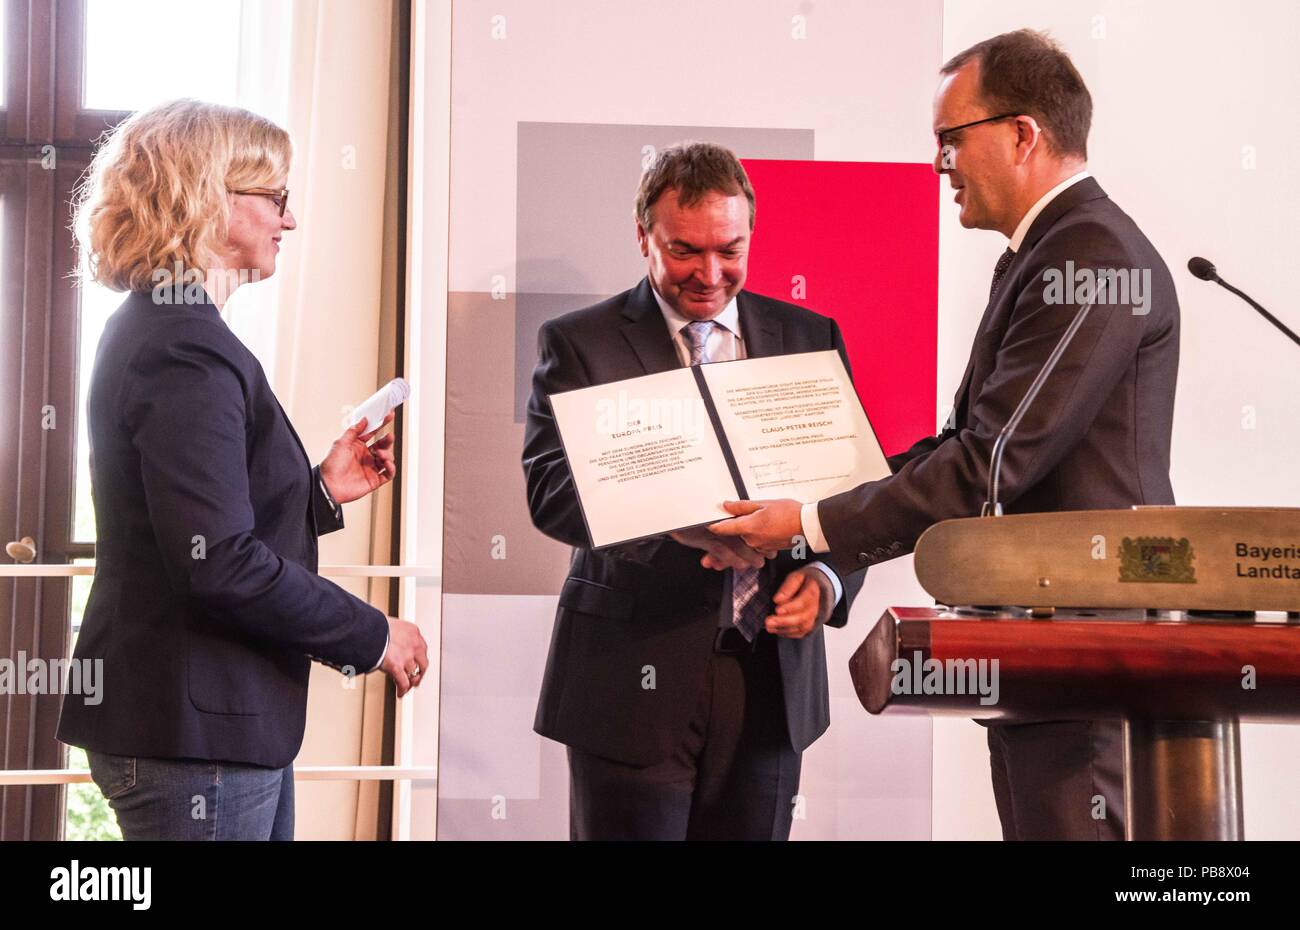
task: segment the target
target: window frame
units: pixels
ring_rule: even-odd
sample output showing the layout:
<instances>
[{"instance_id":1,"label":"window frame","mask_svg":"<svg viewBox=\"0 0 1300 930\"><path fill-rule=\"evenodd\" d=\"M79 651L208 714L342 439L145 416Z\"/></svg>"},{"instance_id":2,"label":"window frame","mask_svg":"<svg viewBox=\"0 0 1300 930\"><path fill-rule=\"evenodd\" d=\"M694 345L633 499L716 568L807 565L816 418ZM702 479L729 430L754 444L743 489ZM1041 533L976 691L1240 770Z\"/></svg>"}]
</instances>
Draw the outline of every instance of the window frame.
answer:
<instances>
[{"instance_id":1,"label":"window frame","mask_svg":"<svg viewBox=\"0 0 1300 930\"><path fill-rule=\"evenodd\" d=\"M72 510L75 487L79 318L78 295L69 275L77 265L70 225L73 191L101 133L128 114L86 110L80 106L85 0L10 0L5 4L6 102L0 120L0 173L6 184L6 263L21 271L13 290L3 292L7 344L0 347L18 399L3 422L18 439L12 463L1 476L0 523L13 540L29 534L38 540L38 560L60 566L95 554L93 544L73 543ZM0 576L0 598L13 606L0 636L13 652L48 661L68 655L70 584L64 577L42 577L29 581ZM0 748L6 769L61 769L66 763L66 751L55 737L61 700L58 695L0 694ZM0 839L61 839L65 821L62 784L0 787ZM44 429L41 422L46 404L55 409L55 429Z\"/></svg>"}]
</instances>

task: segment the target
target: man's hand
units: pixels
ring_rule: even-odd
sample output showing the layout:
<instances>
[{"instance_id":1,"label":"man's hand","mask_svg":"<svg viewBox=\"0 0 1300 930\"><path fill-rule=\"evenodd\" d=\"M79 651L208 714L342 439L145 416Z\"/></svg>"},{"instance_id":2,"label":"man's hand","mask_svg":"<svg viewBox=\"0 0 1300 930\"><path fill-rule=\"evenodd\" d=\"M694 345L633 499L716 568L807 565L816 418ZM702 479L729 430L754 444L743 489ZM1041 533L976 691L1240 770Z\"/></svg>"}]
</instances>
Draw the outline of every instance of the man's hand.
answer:
<instances>
[{"instance_id":1,"label":"man's hand","mask_svg":"<svg viewBox=\"0 0 1300 930\"><path fill-rule=\"evenodd\" d=\"M767 559L775 555L774 551L757 551L738 539L730 539L714 535L705 528L698 527L671 533L670 536L678 543L706 551L701 560L701 565L719 571L728 569L761 568Z\"/></svg>"},{"instance_id":2,"label":"man's hand","mask_svg":"<svg viewBox=\"0 0 1300 930\"><path fill-rule=\"evenodd\" d=\"M724 538L740 539L751 548L757 550L777 551L789 548L793 545L796 537L802 534L801 510L802 506L798 501L786 499L766 501L726 501L722 506L736 518L718 522L707 527L710 532Z\"/></svg>"},{"instance_id":3,"label":"man's hand","mask_svg":"<svg viewBox=\"0 0 1300 930\"><path fill-rule=\"evenodd\" d=\"M429 664L426 643L416 624L389 616L389 642L381 666L382 670L394 681L398 697L403 697L411 688L420 685Z\"/></svg>"},{"instance_id":4,"label":"man's hand","mask_svg":"<svg viewBox=\"0 0 1300 930\"><path fill-rule=\"evenodd\" d=\"M356 500L372 492L392 480L397 471L393 452L394 435L390 433L370 442L379 431L393 421L396 413L390 412L375 430L367 432L368 424L364 418L346 431L332 445L330 451L320 465L321 476L330 494L337 503L342 504Z\"/></svg>"},{"instance_id":5,"label":"man's hand","mask_svg":"<svg viewBox=\"0 0 1300 930\"><path fill-rule=\"evenodd\" d=\"M778 636L794 639L802 638L814 630L820 619L822 599L829 596L829 592L823 592L823 584L829 589L829 584L822 572L814 568L799 568L787 575L773 598L777 613L766 618L765 626L768 632Z\"/></svg>"}]
</instances>

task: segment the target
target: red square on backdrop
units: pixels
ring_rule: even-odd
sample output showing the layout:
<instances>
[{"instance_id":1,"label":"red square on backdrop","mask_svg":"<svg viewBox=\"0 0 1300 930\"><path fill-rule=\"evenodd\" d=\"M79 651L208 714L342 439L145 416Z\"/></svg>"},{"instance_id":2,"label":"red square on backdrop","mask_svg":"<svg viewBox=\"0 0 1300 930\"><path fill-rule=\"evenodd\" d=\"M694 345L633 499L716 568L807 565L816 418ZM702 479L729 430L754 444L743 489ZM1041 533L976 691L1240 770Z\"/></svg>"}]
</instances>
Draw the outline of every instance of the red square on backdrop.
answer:
<instances>
[{"instance_id":1,"label":"red square on backdrop","mask_svg":"<svg viewBox=\"0 0 1300 930\"><path fill-rule=\"evenodd\" d=\"M835 319L843 332L858 393L887 455L901 451L923 436L934 434L937 417L936 397L938 248L938 177L928 164L872 163L744 159L756 196L756 227L750 254L746 289L807 307Z\"/></svg>"}]
</instances>

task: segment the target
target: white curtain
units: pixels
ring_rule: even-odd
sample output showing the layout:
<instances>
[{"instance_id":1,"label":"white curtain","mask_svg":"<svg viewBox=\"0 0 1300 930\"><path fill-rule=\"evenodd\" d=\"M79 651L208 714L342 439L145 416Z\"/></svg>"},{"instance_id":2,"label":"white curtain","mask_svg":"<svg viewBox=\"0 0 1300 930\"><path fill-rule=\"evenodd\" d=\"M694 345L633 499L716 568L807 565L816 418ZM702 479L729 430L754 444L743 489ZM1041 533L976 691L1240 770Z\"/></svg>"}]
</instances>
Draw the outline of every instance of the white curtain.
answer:
<instances>
[{"instance_id":1,"label":"white curtain","mask_svg":"<svg viewBox=\"0 0 1300 930\"><path fill-rule=\"evenodd\" d=\"M275 120L292 134L295 154L289 177L290 205L299 229L285 236L276 276L271 280L239 290L228 305L227 321L259 358L312 459L318 462L340 431L345 410L365 398L393 374L395 307L393 177L397 162L390 133L394 107L394 4L388 0L243 0L238 104ZM378 674L349 683L333 670L314 666L305 740L298 765L353 765L381 763L384 683ZM298 783L297 838L374 838L378 808L379 783L331 781ZM387 490L345 508L346 529L321 539L321 563L350 564L387 563L393 495ZM352 592L385 609L387 582L336 579Z\"/></svg>"}]
</instances>

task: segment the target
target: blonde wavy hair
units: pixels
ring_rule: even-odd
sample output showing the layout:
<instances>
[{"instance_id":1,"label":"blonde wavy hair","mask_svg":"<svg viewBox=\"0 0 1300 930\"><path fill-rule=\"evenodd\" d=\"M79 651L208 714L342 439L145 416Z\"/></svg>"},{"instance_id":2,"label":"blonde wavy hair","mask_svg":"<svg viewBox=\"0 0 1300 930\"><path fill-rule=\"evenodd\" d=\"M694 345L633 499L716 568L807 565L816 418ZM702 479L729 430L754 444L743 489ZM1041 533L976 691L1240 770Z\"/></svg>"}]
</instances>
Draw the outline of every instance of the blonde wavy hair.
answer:
<instances>
[{"instance_id":1,"label":"blonde wavy hair","mask_svg":"<svg viewBox=\"0 0 1300 930\"><path fill-rule=\"evenodd\" d=\"M74 197L74 228L83 258L83 275L116 291L147 291L157 285L159 269L169 276L177 269L206 275L227 242L231 190L278 186L287 175L293 150L287 132L266 118L243 109L182 98L135 113L106 135Z\"/></svg>"}]
</instances>

